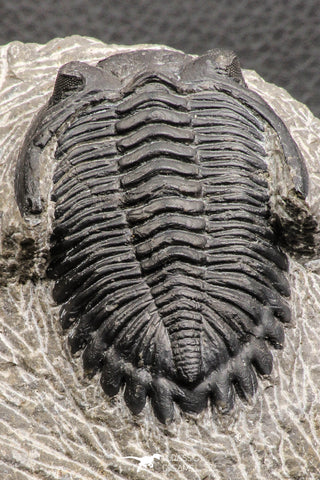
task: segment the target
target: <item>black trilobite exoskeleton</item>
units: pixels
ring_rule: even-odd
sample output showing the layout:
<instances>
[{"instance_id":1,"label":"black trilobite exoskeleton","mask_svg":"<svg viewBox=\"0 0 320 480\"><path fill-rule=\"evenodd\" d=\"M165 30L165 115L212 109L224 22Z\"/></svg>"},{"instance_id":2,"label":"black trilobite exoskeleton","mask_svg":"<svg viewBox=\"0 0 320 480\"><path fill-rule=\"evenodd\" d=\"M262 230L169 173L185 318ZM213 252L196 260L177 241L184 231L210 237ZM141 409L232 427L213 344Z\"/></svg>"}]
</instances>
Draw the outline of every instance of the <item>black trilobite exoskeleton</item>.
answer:
<instances>
[{"instance_id":1,"label":"black trilobite exoskeleton","mask_svg":"<svg viewBox=\"0 0 320 480\"><path fill-rule=\"evenodd\" d=\"M174 401L185 411L198 412L205 408L209 400L223 412L233 405L235 390L245 399L256 391L256 374L270 374L273 360L267 342L279 348L283 342L283 324L290 320L287 298L290 294L286 273L288 261L280 246L299 253L312 249L314 222L304 201L307 191L307 173L298 149L283 123L261 97L246 87L237 58L234 54L215 50L197 58L167 49L151 49L113 55L93 67L81 62L72 62L60 68L52 97L33 122L22 149L16 176L16 195L21 212L26 216L40 214L47 205L40 192L42 152L50 140L55 146L55 166L51 199L55 207L48 277L55 280L54 300L61 305L62 328L71 328L70 343L73 352L83 348L84 368L92 372L101 371L101 385L108 395L115 395L123 384L126 403L135 415L142 410L149 395L157 418L164 423L173 418ZM279 149L271 147L274 136ZM286 181L285 189L276 184Z\"/></svg>"}]
</instances>

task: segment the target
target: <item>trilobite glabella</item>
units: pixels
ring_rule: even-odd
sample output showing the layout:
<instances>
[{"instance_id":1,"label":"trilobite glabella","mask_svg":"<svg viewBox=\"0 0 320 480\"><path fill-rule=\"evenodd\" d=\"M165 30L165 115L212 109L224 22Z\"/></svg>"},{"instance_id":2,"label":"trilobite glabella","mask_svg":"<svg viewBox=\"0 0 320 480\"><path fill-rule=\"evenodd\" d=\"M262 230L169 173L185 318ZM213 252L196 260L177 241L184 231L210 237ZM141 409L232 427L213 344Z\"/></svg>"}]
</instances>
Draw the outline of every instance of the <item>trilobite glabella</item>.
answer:
<instances>
[{"instance_id":1,"label":"trilobite glabella","mask_svg":"<svg viewBox=\"0 0 320 480\"><path fill-rule=\"evenodd\" d=\"M280 348L284 337L282 324L291 318L287 298L290 294L286 273L288 262L281 246L299 252L311 251L315 224L304 200L307 193L307 173L302 158L286 127L262 98L246 87L237 58L232 52L212 51L197 58L167 49L150 49L114 55L93 66L73 61L60 68L52 97L33 122L22 149L16 174L16 196L22 215L39 215L47 206L39 193L41 152L53 137L56 142L52 197L55 207L48 276L55 280L54 300L61 305L62 328L71 328L70 343L73 352L83 348L84 369L101 373L101 384L107 395L115 395L124 384L124 397L131 411L136 414L142 410L149 395L157 418L164 422L173 418L174 401L185 411L198 412L205 408L209 400L223 412L232 407L236 390L244 399L256 391L256 374L270 374L273 360L267 342ZM271 146L275 137L278 144L277 156Z\"/></svg>"}]
</instances>

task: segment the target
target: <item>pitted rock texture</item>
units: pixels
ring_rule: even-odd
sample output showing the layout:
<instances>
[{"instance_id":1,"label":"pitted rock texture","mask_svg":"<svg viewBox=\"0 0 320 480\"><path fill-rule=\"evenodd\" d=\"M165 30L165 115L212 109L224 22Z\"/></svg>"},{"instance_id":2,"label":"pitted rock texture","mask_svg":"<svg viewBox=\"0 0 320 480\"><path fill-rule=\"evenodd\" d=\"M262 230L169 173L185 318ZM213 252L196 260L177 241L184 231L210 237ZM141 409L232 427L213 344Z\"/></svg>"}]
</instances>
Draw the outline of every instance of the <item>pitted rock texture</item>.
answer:
<instances>
[{"instance_id":1,"label":"pitted rock texture","mask_svg":"<svg viewBox=\"0 0 320 480\"><path fill-rule=\"evenodd\" d=\"M49 218L23 225L13 201L13 172L18 150L31 118L44 103L52 87L58 66L70 60L79 60L94 64L112 52L104 44L87 39L74 38L52 42L46 46L14 44L3 49L3 80L1 106L4 133L1 142L3 148L1 182L3 193L1 197L2 223L2 262L6 276L1 287L3 328L1 355L2 376L1 383L3 428L1 432L1 467L8 478L143 478L206 478L229 479L318 478L319 465L319 382L318 353L320 341L317 329L317 316L319 311L317 261L313 260L306 265L291 260L289 273L295 327L287 330L285 351L277 354L272 375L264 380L251 406L237 403L232 415L223 417L208 410L197 416L176 414L176 423L167 428L156 425L148 402L143 413L135 419L126 410L121 397L111 400L103 398L98 384L82 377L80 360L70 358L59 327L58 312L51 300L51 282L43 278L48 252L48 235L51 227ZM293 101L284 91L266 84L254 74L246 73L248 85L258 90L285 120L307 161L310 174L310 189L309 202L316 213L318 205L317 156L319 152L319 125L306 108ZM154 454L162 455L153 459L153 467L139 468L139 461L131 457L143 458ZM45 155L53 157L50 144Z\"/></svg>"}]
</instances>

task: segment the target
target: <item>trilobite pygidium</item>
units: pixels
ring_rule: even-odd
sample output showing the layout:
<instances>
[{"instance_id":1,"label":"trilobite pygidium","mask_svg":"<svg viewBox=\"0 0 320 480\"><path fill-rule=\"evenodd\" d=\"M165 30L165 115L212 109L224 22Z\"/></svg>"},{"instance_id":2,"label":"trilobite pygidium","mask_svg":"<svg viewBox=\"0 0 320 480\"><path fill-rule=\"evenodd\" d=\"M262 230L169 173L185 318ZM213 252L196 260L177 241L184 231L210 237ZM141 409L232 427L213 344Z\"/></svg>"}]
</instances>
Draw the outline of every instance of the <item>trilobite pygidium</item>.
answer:
<instances>
[{"instance_id":1,"label":"trilobite pygidium","mask_svg":"<svg viewBox=\"0 0 320 480\"><path fill-rule=\"evenodd\" d=\"M163 423L173 418L174 401L185 411L200 412L211 401L220 411L227 411L233 404L235 390L245 399L256 391L256 374L270 374L273 360L267 342L279 348L283 342L283 322L289 322L287 260L279 245L298 251L312 249L313 223L304 199L307 192L307 173L299 152L283 123L261 97L246 88L237 58L230 52L212 51L197 58L167 49L153 49L113 55L94 67L80 62L72 62L60 68L52 97L35 119L24 144L17 169L16 194L21 212L26 216L40 214L47 206L40 194L41 153L50 140L56 141L55 158L56 163L51 196L55 209L48 276L56 281L52 296L61 305L62 328L71 328L70 343L73 352L83 348L84 370L101 371L101 384L107 395L115 395L123 384L125 401L133 413L139 414L149 396L156 415ZM275 137L278 142L278 149L270 147Z\"/></svg>"}]
</instances>

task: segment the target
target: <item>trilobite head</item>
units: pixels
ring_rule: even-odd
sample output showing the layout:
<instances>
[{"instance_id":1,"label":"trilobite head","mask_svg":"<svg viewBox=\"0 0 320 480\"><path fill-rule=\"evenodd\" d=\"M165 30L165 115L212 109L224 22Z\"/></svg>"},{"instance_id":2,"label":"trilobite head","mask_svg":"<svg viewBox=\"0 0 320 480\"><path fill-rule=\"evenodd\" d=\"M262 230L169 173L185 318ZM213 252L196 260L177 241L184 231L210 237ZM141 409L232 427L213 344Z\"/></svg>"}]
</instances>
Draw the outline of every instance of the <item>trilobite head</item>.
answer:
<instances>
[{"instance_id":1,"label":"trilobite head","mask_svg":"<svg viewBox=\"0 0 320 480\"><path fill-rule=\"evenodd\" d=\"M98 62L97 66L107 72L110 72L118 78L123 81L127 79L133 78L137 75L148 73L151 75L159 71L163 71L170 75L177 75L181 67L185 62L185 54L168 49L146 49L137 51L118 53Z\"/></svg>"},{"instance_id":2,"label":"trilobite head","mask_svg":"<svg viewBox=\"0 0 320 480\"><path fill-rule=\"evenodd\" d=\"M272 357L268 343L280 349L284 338L283 324L291 319L288 301L290 290L286 276L287 258L279 246L281 236L286 240L281 243L297 251L311 251L315 225L304 199L307 192L307 173L298 149L283 123L263 100L245 87L237 58L232 52L212 51L198 58L166 49L151 49L114 55L93 67L80 62L71 62L60 70L52 98L36 119L24 143L17 168L16 196L22 214L40 214L40 184L42 152L52 136L56 134L55 167L51 197L55 210L51 240L51 260L46 273L55 283L52 296L61 307L60 317L63 328L70 329L69 342L73 352L83 348L84 370L101 374L101 385L109 396L115 395L125 385L124 398L132 413L139 414L150 396L156 416L164 423L173 418L175 402L185 411L200 412L209 402L222 411L231 409L236 391L244 399L254 394L257 384L256 374L271 373ZM281 198L277 210L277 197L270 200L272 164L280 160L290 198ZM270 148L271 129L278 139L276 156Z\"/></svg>"}]
</instances>

